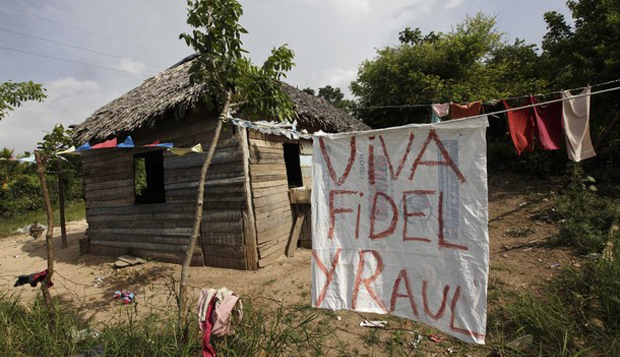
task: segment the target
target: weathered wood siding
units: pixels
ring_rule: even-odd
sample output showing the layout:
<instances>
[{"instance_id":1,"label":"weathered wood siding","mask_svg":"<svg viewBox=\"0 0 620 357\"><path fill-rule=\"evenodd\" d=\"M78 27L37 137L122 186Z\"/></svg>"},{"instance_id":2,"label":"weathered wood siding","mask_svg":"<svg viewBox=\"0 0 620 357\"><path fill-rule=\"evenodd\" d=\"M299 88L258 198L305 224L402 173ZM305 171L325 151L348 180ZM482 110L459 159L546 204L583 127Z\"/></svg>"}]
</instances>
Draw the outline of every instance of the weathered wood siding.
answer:
<instances>
[{"instance_id":1,"label":"weathered wood siding","mask_svg":"<svg viewBox=\"0 0 620 357\"><path fill-rule=\"evenodd\" d=\"M172 262L182 262L191 231L195 212L196 192L201 168L207 153L178 156L164 152L164 176L166 203L134 205L134 154L143 149L112 149L103 151L93 151L83 154L85 191L87 204L88 235L91 253L110 255L127 253ZM200 239L191 264L244 269L251 268L246 265L244 214L247 215L247 203L244 185L243 155L239 143L239 136L234 131L232 125L226 123L219 142L205 184L205 200ZM131 135L137 145L149 144L155 141L172 142L179 147L190 147L200 142L206 150L213 137L215 118L210 119L206 113L191 113L182 121L161 123L155 128L142 130Z\"/></svg>"},{"instance_id":2,"label":"weathered wood siding","mask_svg":"<svg viewBox=\"0 0 620 357\"><path fill-rule=\"evenodd\" d=\"M262 267L272 263L284 254L294 222L293 213L288 193L289 189L284 154L283 143L299 144L299 142L291 141L283 137L272 135L265 135L255 131L249 131L250 175L257 230L257 235L259 266Z\"/></svg>"}]
</instances>

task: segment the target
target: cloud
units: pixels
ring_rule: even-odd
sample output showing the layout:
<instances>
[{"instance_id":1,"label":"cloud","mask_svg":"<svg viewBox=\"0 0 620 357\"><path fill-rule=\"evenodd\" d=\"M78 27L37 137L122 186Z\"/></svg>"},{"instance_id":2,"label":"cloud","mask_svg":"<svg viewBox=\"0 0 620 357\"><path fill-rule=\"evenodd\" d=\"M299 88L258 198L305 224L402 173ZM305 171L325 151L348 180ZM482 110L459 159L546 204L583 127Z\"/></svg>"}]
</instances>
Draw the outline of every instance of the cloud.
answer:
<instances>
[{"instance_id":1,"label":"cloud","mask_svg":"<svg viewBox=\"0 0 620 357\"><path fill-rule=\"evenodd\" d=\"M119 65L120 69L131 73L135 75L142 76L144 76L146 67L146 65L142 63L135 62L130 59L125 58L125 59L120 60Z\"/></svg>"},{"instance_id":2,"label":"cloud","mask_svg":"<svg viewBox=\"0 0 620 357\"><path fill-rule=\"evenodd\" d=\"M344 90L346 90L351 82L356 78L357 71L358 70L354 69L333 68L323 72L322 76L320 76L322 85L320 86L328 85L328 84L335 87L339 87Z\"/></svg>"},{"instance_id":3,"label":"cloud","mask_svg":"<svg viewBox=\"0 0 620 357\"><path fill-rule=\"evenodd\" d=\"M451 9L456 8L460 6L464 3L464 0L449 0L447 4L445 6L446 9Z\"/></svg>"},{"instance_id":4,"label":"cloud","mask_svg":"<svg viewBox=\"0 0 620 357\"><path fill-rule=\"evenodd\" d=\"M38 141L59 122L65 126L81 122L103 104L118 96L118 92L93 81L87 80L81 80L71 77L67 77L45 84L48 97L43 103L31 102L25 103L0 122L0 146L14 148L16 152L30 151L34 149Z\"/></svg>"}]
</instances>

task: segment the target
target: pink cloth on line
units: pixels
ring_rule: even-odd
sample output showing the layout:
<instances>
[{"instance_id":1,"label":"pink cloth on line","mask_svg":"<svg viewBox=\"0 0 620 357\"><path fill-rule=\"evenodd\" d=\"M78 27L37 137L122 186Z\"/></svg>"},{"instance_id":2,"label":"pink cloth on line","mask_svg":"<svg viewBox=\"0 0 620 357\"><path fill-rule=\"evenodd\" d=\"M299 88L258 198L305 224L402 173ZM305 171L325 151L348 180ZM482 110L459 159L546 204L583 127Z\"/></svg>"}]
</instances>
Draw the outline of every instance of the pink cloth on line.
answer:
<instances>
[{"instance_id":1,"label":"pink cloth on line","mask_svg":"<svg viewBox=\"0 0 620 357\"><path fill-rule=\"evenodd\" d=\"M534 107L534 111L536 123L536 133L539 143L544 150L556 150L560 149L562 137L562 120L563 102L557 102L544 105L539 105ZM538 102L534 96L530 96L530 104L537 104Z\"/></svg>"},{"instance_id":2,"label":"pink cloth on line","mask_svg":"<svg viewBox=\"0 0 620 357\"><path fill-rule=\"evenodd\" d=\"M449 113L450 105L449 103L446 103L442 104L433 104L432 107L433 110L438 117L444 117L448 115Z\"/></svg>"},{"instance_id":3,"label":"pink cloth on line","mask_svg":"<svg viewBox=\"0 0 620 357\"><path fill-rule=\"evenodd\" d=\"M113 148L117 147L117 138L113 138L115 139L108 140L98 144L92 146L91 148L94 149L109 148Z\"/></svg>"}]
</instances>

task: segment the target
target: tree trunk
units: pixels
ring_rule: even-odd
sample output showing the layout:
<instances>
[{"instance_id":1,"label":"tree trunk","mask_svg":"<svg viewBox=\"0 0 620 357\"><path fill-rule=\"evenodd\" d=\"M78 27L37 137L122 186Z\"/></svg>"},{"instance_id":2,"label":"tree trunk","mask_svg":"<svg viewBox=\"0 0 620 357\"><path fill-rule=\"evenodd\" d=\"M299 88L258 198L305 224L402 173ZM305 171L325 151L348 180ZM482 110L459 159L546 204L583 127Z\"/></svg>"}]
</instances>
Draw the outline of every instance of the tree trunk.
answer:
<instances>
[{"instance_id":1,"label":"tree trunk","mask_svg":"<svg viewBox=\"0 0 620 357\"><path fill-rule=\"evenodd\" d=\"M60 224L61 232L61 248L64 249L68 247L67 238L65 219L64 183L63 182L62 159L59 155L57 158L57 169L58 185L59 193L58 191L59 205Z\"/></svg>"},{"instance_id":2,"label":"tree trunk","mask_svg":"<svg viewBox=\"0 0 620 357\"><path fill-rule=\"evenodd\" d=\"M35 157L37 165L37 170L40 178L43 197L47 214L48 225L46 234L47 254L47 266L48 273L45 280L42 283L41 288L45 302L50 312L52 312L53 306L50 292L48 286L52 278L54 271L53 244L53 233L54 223L53 210L50 199L45 174L45 166L39 152L35 152Z\"/></svg>"},{"instance_id":3,"label":"tree trunk","mask_svg":"<svg viewBox=\"0 0 620 357\"><path fill-rule=\"evenodd\" d=\"M178 317L179 329L184 329L187 324L187 286L189 275L189 269L198 237L200 233L200 227L203 213L204 195L204 187L208 170L212 160L221 132L223 126L223 122L227 117L228 111L230 106L231 94L228 91L226 100L217 121L213 139L210 144L206 159L202 167L198 188L196 210L192 233L186 252L185 260L182 266L179 290L179 313Z\"/></svg>"}]
</instances>

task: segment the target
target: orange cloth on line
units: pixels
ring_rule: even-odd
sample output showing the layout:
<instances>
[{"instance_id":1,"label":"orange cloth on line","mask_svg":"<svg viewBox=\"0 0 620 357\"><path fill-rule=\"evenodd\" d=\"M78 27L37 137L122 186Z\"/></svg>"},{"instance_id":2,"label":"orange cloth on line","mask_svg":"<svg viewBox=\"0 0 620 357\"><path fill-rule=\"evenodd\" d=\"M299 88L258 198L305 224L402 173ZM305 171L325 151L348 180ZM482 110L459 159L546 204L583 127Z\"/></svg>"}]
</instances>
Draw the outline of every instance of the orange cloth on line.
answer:
<instances>
[{"instance_id":1,"label":"orange cloth on line","mask_svg":"<svg viewBox=\"0 0 620 357\"><path fill-rule=\"evenodd\" d=\"M526 108L514 111L508 111L507 114L509 131L514 145L519 155L525 151L532 152L534 147L535 117L534 108ZM506 109L511 109L507 102L503 100Z\"/></svg>"},{"instance_id":2,"label":"orange cloth on line","mask_svg":"<svg viewBox=\"0 0 620 357\"><path fill-rule=\"evenodd\" d=\"M476 101L463 105L455 103L451 103L450 105L451 119L458 119L462 118L478 116L480 114L482 106L482 101Z\"/></svg>"}]
</instances>

